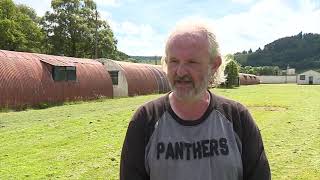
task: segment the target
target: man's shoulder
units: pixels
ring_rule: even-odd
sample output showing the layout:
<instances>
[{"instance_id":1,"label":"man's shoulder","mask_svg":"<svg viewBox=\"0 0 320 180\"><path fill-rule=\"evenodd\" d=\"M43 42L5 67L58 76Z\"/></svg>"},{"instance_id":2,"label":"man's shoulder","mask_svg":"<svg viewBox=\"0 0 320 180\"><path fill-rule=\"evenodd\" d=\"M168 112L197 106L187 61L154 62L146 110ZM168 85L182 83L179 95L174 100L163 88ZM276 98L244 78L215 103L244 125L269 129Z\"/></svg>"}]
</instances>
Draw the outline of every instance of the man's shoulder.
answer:
<instances>
[{"instance_id":1,"label":"man's shoulder","mask_svg":"<svg viewBox=\"0 0 320 180\"><path fill-rule=\"evenodd\" d=\"M222 115L229 121L233 124L235 130L239 133L241 130L242 125L245 124L251 123L251 117L250 113L246 107L239 102L234 100L229 99L229 98L216 95L212 93L213 101L213 109L218 112Z\"/></svg>"},{"instance_id":2,"label":"man's shoulder","mask_svg":"<svg viewBox=\"0 0 320 180\"><path fill-rule=\"evenodd\" d=\"M149 101L141 105L139 109L145 109L147 111L156 110L160 108L160 109L164 108L167 104L168 99L167 95L168 94L164 95L155 99Z\"/></svg>"},{"instance_id":3,"label":"man's shoulder","mask_svg":"<svg viewBox=\"0 0 320 180\"><path fill-rule=\"evenodd\" d=\"M224 116L227 120L233 124L233 128L235 132L236 132L240 139L242 139L244 129L247 129L244 127L255 127L255 124L250 114L250 113L246 107L240 103L234 100L232 100L228 98L216 95L213 95L214 107L214 109Z\"/></svg>"},{"instance_id":4,"label":"man's shoulder","mask_svg":"<svg viewBox=\"0 0 320 180\"><path fill-rule=\"evenodd\" d=\"M138 120L146 122L153 122L157 121L168 108L168 96L167 94L153 100L147 102L141 105L136 111L134 115L132 120Z\"/></svg>"}]
</instances>

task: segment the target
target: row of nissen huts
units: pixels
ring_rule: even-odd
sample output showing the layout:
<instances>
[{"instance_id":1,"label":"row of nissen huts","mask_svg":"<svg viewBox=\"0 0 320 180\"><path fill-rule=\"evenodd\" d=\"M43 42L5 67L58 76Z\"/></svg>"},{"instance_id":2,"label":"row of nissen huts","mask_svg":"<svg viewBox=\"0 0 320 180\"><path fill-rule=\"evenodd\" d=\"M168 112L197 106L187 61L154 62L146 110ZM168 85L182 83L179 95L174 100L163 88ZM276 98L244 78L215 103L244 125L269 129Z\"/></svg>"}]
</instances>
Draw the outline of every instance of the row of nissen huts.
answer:
<instances>
[{"instance_id":1,"label":"row of nissen huts","mask_svg":"<svg viewBox=\"0 0 320 180\"><path fill-rule=\"evenodd\" d=\"M77 100L86 100L95 99L101 97L117 97L141 95L156 93L164 93L170 90L169 84L166 75L161 66L146 64L141 64L117 61L106 59L99 59L97 60L40 54L8 51L4 50L0 50L0 108L6 107L13 108L37 105L41 103L54 103ZM256 84L260 82L257 76L246 74L239 74L239 83L245 85Z\"/></svg>"},{"instance_id":2,"label":"row of nissen huts","mask_svg":"<svg viewBox=\"0 0 320 180\"><path fill-rule=\"evenodd\" d=\"M239 79L238 81L239 85L249 85L260 84L260 78L258 76L251 74L239 73Z\"/></svg>"},{"instance_id":3,"label":"row of nissen huts","mask_svg":"<svg viewBox=\"0 0 320 180\"><path fill-rule=\"evenodd\" d=\"M160 66L122 62L105 59L96 60L39 54L8 51L4 50L0 50L0 107L19 107L36 105L43 102L49 103L53 103L80 99L85 100L94 99L100 97L106 97L129 96L168 92L170 88L164 72Z\"/></svg>"}]
</instances>

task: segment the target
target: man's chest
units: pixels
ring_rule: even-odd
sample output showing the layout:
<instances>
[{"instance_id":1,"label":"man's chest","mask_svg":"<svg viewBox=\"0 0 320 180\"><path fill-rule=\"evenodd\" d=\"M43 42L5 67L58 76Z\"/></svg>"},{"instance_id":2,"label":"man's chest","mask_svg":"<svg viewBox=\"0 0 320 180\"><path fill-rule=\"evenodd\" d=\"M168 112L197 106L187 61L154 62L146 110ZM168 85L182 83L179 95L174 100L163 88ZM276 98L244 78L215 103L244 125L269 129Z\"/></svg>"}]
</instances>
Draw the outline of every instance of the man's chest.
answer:
<instances>
[{"instance_id":1,"label":"man's chest","mask_svg":"<svg viewBox=\"0 0 320 180\"><path fill-rule=\"evenodd\" d=\"M147 146L146 151L145 162L146 168L150 175L151 179L228 179L237 179L242 176L242 164L240 150L235 137L236 135L233 130L232 124L228 121L216 114L212 114L201 124L194 126L183 126L178 123L168 115L165 119L160 119L156 126Z\"/></svg>"}]
</instances>

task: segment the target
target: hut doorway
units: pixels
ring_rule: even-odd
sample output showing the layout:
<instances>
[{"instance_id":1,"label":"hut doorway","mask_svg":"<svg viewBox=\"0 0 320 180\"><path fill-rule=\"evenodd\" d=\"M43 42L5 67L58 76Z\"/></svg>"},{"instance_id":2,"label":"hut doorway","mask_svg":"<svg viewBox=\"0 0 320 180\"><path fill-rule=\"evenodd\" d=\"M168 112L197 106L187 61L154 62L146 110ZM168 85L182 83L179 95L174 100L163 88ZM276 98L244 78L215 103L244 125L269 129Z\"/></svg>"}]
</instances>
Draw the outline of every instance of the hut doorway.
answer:
<instances>
[{"instance_id":1,"label":"hut doorway","mask_svg":"<svg viewBox=\"0 0 320 180\"><path fill-rule=\"evenodd\" d=\"M313 76L309 76L309 84L312 85L313 83Z\"/></svg>"}]
</instances>

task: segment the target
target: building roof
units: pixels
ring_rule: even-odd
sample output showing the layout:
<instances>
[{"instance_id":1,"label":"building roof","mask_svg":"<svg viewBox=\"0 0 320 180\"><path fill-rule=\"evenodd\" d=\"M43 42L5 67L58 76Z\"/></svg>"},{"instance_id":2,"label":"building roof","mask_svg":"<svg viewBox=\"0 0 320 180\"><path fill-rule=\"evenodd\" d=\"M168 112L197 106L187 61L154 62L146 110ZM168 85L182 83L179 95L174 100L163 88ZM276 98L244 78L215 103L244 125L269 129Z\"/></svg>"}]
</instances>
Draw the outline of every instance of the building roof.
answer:
<instances>
[{"instance_id":1,"label":"building roof","mask_svg":"<svg viewBox=\"0 0 320 180\"><path fill-rule=\"evenodd\" d=\"M41 54L17 52L12 51L0 50L0 107L22 107L26 105L35 105L44 102L62 102L68 100L89 99L93 99L104 96L109 97L113 97L113 91L111 77L105 70L103 65L99 62L93 60L68 57L54 56ZM52 76L52 70L51 65L58 66L76 66L76 81L55 81Z\"/></svg>"},{"instance_id":2,"label":"building roof","mask_svg":"<svg viewBox=\"0 0 320 180\"><path fill-rule=\"evenodd\" d=\"M128 96L141 95L155 93L162 93L170 91L170 87L165 73L159 65L155 65L139 63L126 62L122 61L117 61L106 59L98 59L98 61L106 63L107 68L110 68L110 64L107 63L114 63L111 66L115 67L123 72L125 78L128 85Z\"/></svg>"},{"instance_id":3,"label":"building roof","mask_svg":"<svg viewBox=\"0 0 320 180\"><path fill-rule=\"evenodd\" d=\"M302 73L298 74L300 75L307 74L311 73L316 74L320 76L320 73L316 71L312 70L307 70L309 71L306 71Z\"/></svg>"}]
</instances>

